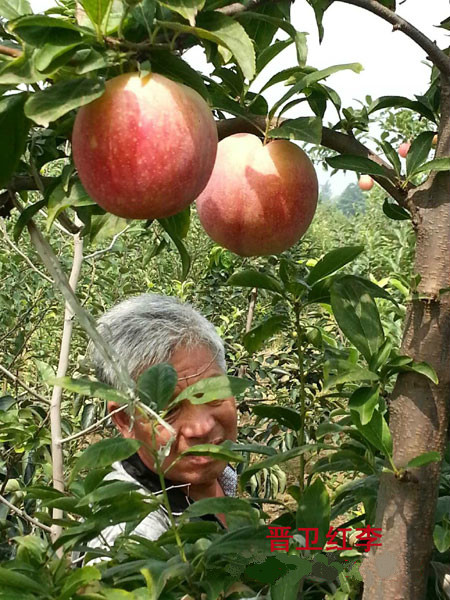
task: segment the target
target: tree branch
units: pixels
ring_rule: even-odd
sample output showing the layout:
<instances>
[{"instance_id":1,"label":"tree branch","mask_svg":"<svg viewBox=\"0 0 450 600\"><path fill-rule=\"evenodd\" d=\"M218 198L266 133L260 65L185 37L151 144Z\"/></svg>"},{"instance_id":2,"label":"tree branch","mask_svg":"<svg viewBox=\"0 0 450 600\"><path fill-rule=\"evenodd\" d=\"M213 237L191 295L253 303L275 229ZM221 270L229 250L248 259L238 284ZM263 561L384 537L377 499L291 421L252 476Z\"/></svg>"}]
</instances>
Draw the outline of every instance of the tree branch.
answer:
<instances>
[{"instance_id":1,"label":"tree branch","mask_svg":"<svg viewBox=\"0 0 450 600\"><path fill-rule=\"evenodd\" d=\"M0 371L15 383L16 383L23 388L37 399L49 405L49 400L43 396L31 389L28 385L23 382L15 375L8 370L0 364Z\"/></svg>"},{"instance_id":2,"label":"tree branch","mask_svg":"<svg viewBox=\"0 0 450 600\"><path fill-rule=\"evenodd\" d=\"M414 212L414 206L408 200L408 192L396 186L393 182L397 177L393 169L382 159L368 148L359 142L355 137L323 127L321 144L326 147L343 154L351 154L368 158L386 169L386 177L372 176L399 204L411 212ZM260 129L265 129L266 123L265 117L259 116L254 116L251 121L243 118L235 118L218 121L217 124L219 139L238 133L250 133L261 136ZM274 126L284 121L277 118L277 124L273 123Z\"/></svg>"},{"instance_id":3,"label":"tree branch","mask_svg":"<svg viewBox=\"0 0 450 600\"><path fill-rule=\"evenodd\" d=\"M0 45L0 54L6 55L11 57L16 58L20 57L22 55L22 51L18 48L13 48L8 46L2 45Z\"/></svg>"},{"instance_id":4,"label":"tree branch","mask_svg":"<svg viewBox=\"0 0 450 600\"><path fill-rule=\"evenodd\" d=\"M240 2L236 2L227 6L220 8L216 9L216 11L228 16L234 16L244 12L250 11L255 8L267 3L273 4L281 0L251 0L245 4Z\"/></svg>"},{"instance_id":5,"label":"tree branch","mask_svg":"<svg viewBox=\"0 0 450 600\"><path fill-rule=\"evenodd\" d=\"M102 424L106 421L110 419L114 415L122 411L129 406L125 404L112 411L95 423L85 429L65 438L61 439L60 442L62 444L72 441L87 434L96 429Z\"/></svg>"},{"instance_id":6,"label":"tree branch","mask_svg":"<svg viewBox=\"0 0 450 600\"><path fill-rule=\"evenodd\" d=\"M393 31L400 30L424 50L427 54L427 58L445 75L450 75L450 59L436 44L410 23L382 4L382 3L375 0L336 0L338 1L360 7L378 16L393 25Z\"/></svg>"},{"instance_id":7,"label":"tree branch","mask_svg":"<svg viewBox=\"0 0 450 600\"><path fill-rule=\"evenodd\" d=\"M37 527L49 533L51 532L51 528L48 526L35 519L17 507L10 503L7 499L0 495L0 502L7 506L10 510L14 512L22 518L26 520Z\"/></svg>"}]
</instances>

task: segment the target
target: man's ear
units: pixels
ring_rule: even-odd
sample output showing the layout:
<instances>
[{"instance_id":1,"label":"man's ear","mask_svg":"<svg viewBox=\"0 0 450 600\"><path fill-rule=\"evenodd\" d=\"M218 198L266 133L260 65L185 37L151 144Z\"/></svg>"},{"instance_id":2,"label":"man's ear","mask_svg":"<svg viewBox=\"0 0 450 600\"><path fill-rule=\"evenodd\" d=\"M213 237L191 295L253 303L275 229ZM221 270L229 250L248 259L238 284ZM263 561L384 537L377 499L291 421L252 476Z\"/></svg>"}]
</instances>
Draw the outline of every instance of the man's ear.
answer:
<instances>
[{"instance_id":1,"label":"man's ear","mask_svg":"<svg viewBox=\"0 0 450 600\"><path fill-rule=\"evenodd\" d=\"M126 408L123 409L114 414L111 418L114 423L116 427L124 438L134 438L134 430L132 427L130 431L130 421L128 413L126 412ZM110 413L123 406L115 402L108 402L108 412Z\"/></svg>"}]
</instances>

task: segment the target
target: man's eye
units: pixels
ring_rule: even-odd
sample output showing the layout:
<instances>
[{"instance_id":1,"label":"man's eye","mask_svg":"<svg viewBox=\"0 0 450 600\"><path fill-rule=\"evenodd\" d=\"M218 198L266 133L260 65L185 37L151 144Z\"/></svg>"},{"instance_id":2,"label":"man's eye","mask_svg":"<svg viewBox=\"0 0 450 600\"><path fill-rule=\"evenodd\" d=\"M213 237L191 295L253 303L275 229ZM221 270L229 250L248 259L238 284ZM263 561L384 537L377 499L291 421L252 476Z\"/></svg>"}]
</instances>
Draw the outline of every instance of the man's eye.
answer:
<instances>
[{"instance_id":1,"label":"man's eye","mask_svg":"<svg viewBox=\"0 0 450 600\"><path fill-rule=\"evenodd\" d=\"M169 421L173 421L176 417L179 411L179 407L175 407L171 409L166 413L165 420Z\"/></svg>"},{"instance_id":2,"label":"man's eye","mask_svg":"<svg viewBox=\"0 0 450 600\"><path fill-rule=\"evenodd\" d=\"M211 406L217 406L221 405L224 401L223 399L218 399L220 400L215 400L208 403Z\"/></svg>"}]
</instances>

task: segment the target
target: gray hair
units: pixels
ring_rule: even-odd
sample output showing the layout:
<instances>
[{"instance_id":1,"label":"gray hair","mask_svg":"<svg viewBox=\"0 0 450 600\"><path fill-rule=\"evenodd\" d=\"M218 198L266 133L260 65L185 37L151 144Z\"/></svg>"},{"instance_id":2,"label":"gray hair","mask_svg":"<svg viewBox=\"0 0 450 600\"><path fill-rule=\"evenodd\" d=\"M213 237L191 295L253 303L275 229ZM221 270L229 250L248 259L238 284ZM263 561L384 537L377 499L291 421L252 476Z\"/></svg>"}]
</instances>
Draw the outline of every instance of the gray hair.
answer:
<instances>
[{"instance_id":1,"label":"gray hair","mask_svg":"<svg viewBox=\"0 0 450 600\"><path fill-rule=\"evenodd\" d=\"M135 378L147 368L158 363L167 362L175 350L181 346L191 347L201 345L208 347L220 368L226 371L224 345L214 326L203 316L189 304L180 302L176 298L154 294L144 294L123 301L106 312L98 321L98 330L105 340L110 343L117 355L127 369L131 377ZM88 352L95 368L98 380L116 387L117 382L114 370L101 356L91 342L88 348Z\"/></svg>"}]
</instances>

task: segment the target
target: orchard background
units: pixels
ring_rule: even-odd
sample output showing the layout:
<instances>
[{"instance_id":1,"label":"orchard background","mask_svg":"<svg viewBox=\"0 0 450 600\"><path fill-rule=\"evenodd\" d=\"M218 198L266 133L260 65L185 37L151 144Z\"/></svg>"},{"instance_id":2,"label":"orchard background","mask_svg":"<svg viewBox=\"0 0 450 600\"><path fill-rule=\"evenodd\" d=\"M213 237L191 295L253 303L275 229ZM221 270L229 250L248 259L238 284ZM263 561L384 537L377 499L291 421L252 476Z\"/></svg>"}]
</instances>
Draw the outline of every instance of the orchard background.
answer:
<instances>
[{"instance_id":1,"label":"orchard background","mask_svg":"<svg viewBox=\"0 0 450 600\"><path fill-rule=\"evenodd\" d=\"M316 69L307 60L307 37L290 23L290 2L175 0L128 3L108 0L62 3L35 16L26 0L1 0L0 97L1 331L0 369L4 377L0 405L0 435L3 443L0 468L1 598L80 599L207 598L311 599L450 598L450 461L448 439L450 386L450 54L401 17L394 0L310 0L324 45L327 40L321 18L332 3L370 12L393 26L393 36L408 36L421 50L430 67L430 87L416 90L416 96L366 97L359 109L343 107L332 76L343 70L359 73L359 63ZM214 111L220 139L240 131L300 142L317 166L371 175L378 184L364 197L353 183L337 198L323 185L314 221L300 242L282 255L244 259L214 244L201 229L194 205L178 215L157 221L127 221L105 213L85 194L71 159L71 132L77 109L103 94L105 80L130 71L157 72L197 89ZM105 416L105 402L118 392L95 383L85 353L88 339L108 353L92 321L124 297L148 291L169 294L194 303L218 328L225 341L230 375L244 376L253 383L239 399L239 442L219 450L240 471L240 499L199 500L180 523L154 543L128 534L152 507L139 493L101 482L111 464L136 450L119 438ZM322 546L329 528L351 528L351 550L329 553L294 550L303 541L298 533L289 552L270 553L267 524L318 528ZM109 560L75 569L70 565L71 551L83 549L107 524L126 521L129 527L106 554ZM251 81L289 45L296 48L296 62L272 77L262 90ZM382 527L382 546L365 553L356 545L355 528ZM184 59L185 51L197 45L203 48L213 75L197 72ZM209 512L224 512L231 527L224 533L210 523L187 520ZM123 374L122 398L130 407L143 400ZM413 142L405 161L398 159L397 147L409 138ZM360 558L361 568L344 573L345 560ZM266 91L279 82L287 85L275 100ZM334 108L332 123L324 116L328 105ZM438 25L448 31L450 16ZM147 390L158 405L158 391Z\"/></svg>"}]
</instances>

